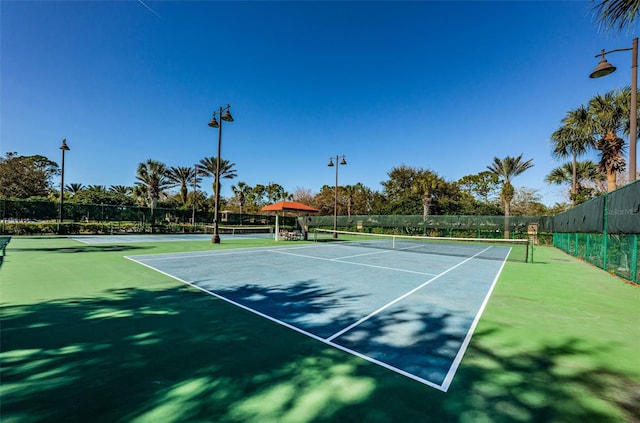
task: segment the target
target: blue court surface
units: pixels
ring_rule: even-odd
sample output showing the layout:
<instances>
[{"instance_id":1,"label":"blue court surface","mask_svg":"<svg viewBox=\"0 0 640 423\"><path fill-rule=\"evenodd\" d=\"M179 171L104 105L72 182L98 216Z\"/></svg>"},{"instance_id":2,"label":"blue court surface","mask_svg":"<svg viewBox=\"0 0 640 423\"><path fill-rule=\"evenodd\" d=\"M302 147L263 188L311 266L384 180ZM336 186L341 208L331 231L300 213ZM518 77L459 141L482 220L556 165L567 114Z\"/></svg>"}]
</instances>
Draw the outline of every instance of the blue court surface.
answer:
<instances>
[{"instance_id":1,"label":"blue court surface","mask_svg":"<svg viewBox=\"0 0 640 423\"><path fill-rule=\"evenodd\" d=\"M462 359L475 327L486 304L509 252L508 247L479 247L467 256L417 253L408 251L375 249L344 243L319 243L283 247L132 256L127 258L324 343L446 392Z\"/></svg>"}]
</instances>

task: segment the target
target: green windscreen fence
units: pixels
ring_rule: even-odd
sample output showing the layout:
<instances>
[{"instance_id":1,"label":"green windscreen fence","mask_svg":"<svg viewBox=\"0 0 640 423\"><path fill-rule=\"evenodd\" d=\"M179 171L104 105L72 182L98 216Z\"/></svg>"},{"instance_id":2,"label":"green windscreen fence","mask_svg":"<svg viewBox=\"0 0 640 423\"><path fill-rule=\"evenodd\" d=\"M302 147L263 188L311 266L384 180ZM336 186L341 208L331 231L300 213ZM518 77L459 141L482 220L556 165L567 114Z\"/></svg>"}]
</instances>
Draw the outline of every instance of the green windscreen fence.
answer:
<instances>
[{"instance_id":1,"label":"green windscreen fence","mask_svg":"<svg viewBox=\"0 0 640 423\"><path fill-rule=\"evenodd\" d=\"M533 243L550 244L599 267L636 283L640 282L638 263L640 226L640 180L600 196L557 215L547 216L427 215L370 215L324 216L295 216L286 213L279 216L280 227L301 228L306 233L318 229L334 229L356 232L460 238L485 238L502 239L507 229L511 239L532 239ZM202 231L214 221L213 212L186 208L176 209L157 208L153 210L147 207L65 202L62 229L55 224L59 215L59 203L52 201L40 201L0 199L0 233L5 234L25 235L48 231L61 233L169 232ZM241 225L260 226L275 224L275 214L259 215L234 213L223 211L219 217L220 224L227 226Z\"/></svg>"},{"instance_id":2,"label":"green windscreen fence","mask_svg":"<svg viewBox=\"0 0 640 423\"><path fill-rule=\"evenodd\" d=\"M167 208L157 207L153 209L141 206L98 204L86 204L69 201L64 203L62 232L68 234L84 233L107 234L119 232L133 233L148 232L165 232L206 231L206 225L212 225L214 218L214 212L206 210L196 210L189 208ZM59 231L56 223L59 218L59 202L43 200L0 199L0 234L27 235ZM220 216L220 225L247 225L254 226L275 225L275 215L244 214L221 211ZM281 225L296 225L295 218L291 216L280 217Z\"/></svg>"},{"instance_id":3,"label":"green windscreen fence","mask_svg":"<svg viewBox=\"0 0 640 423\"><path fill-rule=\"evenodd\" d=\"M621 188L579 205L569 211L553 216L553 245L569 254L582 259L609 272L636 283L640 282L640 268L638 268L640 223L640 181L636 181Z\"/></svg>"}]
</instances>

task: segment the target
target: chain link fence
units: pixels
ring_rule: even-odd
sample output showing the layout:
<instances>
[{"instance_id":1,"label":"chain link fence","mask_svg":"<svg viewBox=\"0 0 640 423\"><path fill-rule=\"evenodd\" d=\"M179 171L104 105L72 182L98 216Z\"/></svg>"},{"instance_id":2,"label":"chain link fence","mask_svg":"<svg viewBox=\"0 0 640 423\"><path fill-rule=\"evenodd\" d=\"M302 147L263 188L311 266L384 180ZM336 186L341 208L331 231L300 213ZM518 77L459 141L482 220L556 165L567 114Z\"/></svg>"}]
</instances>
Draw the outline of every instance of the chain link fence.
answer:
<instances>
[{"instance_id":1,"label":"chain link fence","mask_svg":"<svg viewBox=\"0 0 640 423\"><path fill-rule=\"evenodd\" d=\"M638 266L638 257L640 253L638 240L640 232L640 181L636 181L617 190L610 192L577 206L569 211L553 216L553 228L554 232L553 245L574 256L582 259L609 272L636 283L640 283L640 270Z\"/></svg>"}]
</instances>

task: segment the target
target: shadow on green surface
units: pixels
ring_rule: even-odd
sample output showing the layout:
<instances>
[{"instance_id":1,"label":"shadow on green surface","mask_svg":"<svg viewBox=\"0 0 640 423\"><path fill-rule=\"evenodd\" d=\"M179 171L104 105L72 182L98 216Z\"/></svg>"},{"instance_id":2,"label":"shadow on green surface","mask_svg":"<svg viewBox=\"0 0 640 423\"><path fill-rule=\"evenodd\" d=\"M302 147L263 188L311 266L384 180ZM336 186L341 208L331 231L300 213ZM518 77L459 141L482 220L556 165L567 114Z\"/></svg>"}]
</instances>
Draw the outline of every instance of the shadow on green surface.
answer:
<instances>
[{"instance_id":1,"label":"shadow on green surface","mask_svg":"<svg viewBox=\"0 0 640 423\"><path fill-rule=\"evenodd\" d=\"M126 422L142 421L291 422L319 422L532 421L634 421L638 415L638 388L624 376L589 367L588 352L577 339L568 339L519 356L509 356L473 345L448 394L444 393L332 348L188 287L156 291L135 289L109 291L101 298L53 301L27 306L7 306L2 308L2 393L1 412L4 421L84 421ZM475 334L478 338L500 336L499 328ZM618 417L611 415L611 406L618 410Z\"/></svg>"},{"instance_id":2,"label":"shadow on green surface","mask_svg":"<svg viewBox=\"0 0 640 423\"><path fill-rule=\"evenodd\" d=\"M38 252L61 253L72 253L95 252L110 252L142 250L147 249L152 249L153 247L126 245L81 245L77 246L57 247L18 248L13 248L12 251L17 252Z\"/></svg>"}]
</instances>

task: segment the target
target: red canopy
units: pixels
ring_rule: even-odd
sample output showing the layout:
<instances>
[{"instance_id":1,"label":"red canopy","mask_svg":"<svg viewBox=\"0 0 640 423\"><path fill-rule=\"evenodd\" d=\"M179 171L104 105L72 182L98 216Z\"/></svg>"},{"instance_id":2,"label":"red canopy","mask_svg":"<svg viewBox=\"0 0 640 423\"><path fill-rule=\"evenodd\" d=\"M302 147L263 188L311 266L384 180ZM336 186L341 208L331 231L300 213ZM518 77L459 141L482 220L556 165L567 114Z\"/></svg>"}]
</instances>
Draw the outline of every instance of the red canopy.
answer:
<instances>
[{"instance_id":1,"label":"red canopy","mask_svg":"<svg viewBox=\"0 0 640 423\"><path fill-rule=\"evenodd\" d=\"M314 208L298 202L288 201L282 201L280 202L265 206L260 210L265 211L293 211L314 212L318 212L320 211Z\"/></svg>"}]
</instances>

